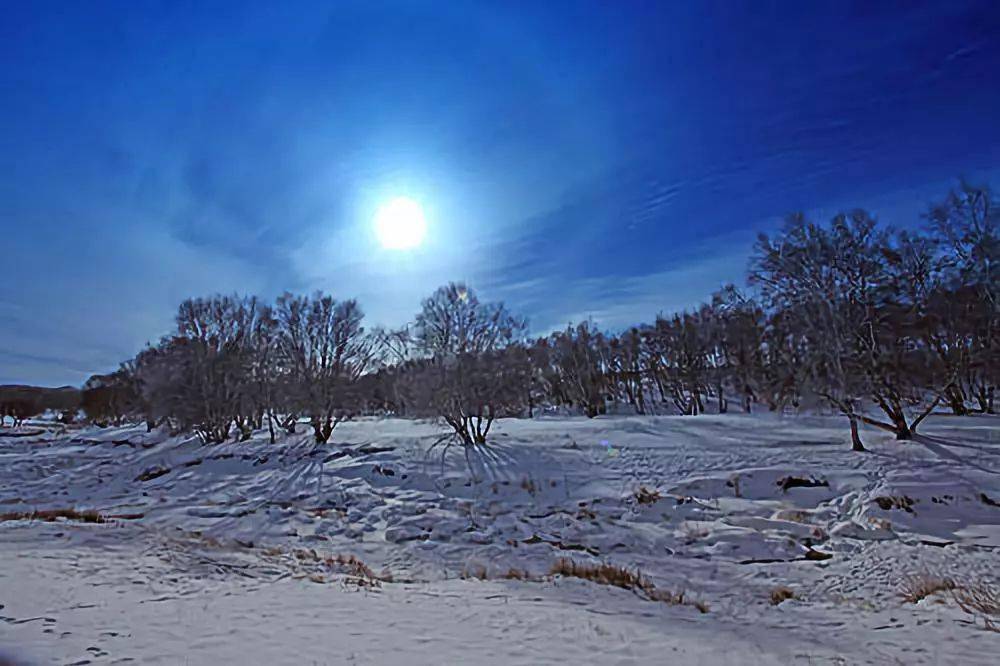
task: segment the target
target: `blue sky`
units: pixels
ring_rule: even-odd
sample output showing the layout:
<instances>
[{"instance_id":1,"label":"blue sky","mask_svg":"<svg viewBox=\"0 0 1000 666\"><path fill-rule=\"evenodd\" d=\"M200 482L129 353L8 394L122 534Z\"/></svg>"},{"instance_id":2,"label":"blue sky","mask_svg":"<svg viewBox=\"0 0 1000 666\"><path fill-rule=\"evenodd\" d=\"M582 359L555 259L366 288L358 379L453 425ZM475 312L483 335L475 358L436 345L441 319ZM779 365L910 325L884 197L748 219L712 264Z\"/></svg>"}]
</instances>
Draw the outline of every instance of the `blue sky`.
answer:
<instances>
[{"instance_id":1,"label":"blue sky","mask_svg":"<svg viewBox=\"0 0 1000 666\"><path fill-rule=\"evenodd\" d=\"M317 289L360 299L372 323L399 324L413 317L421 297L448 280L461 279L527 315L538 333L588 316L613 329L698 302L727 280L741 281L753 236L795 209L827 216L842 207L867 206L893 225L918 225L920 213L961 175L1000 186L1000 11L993 2L866 3L656 2L141 2L7 3L0 27L0 381L76 385L92 372L107 371L170 328L176 304L187 296L236 291L265 295ZM429 218L427 243L404 254L378 248L370 219L380 203L398 195L420 200Z\"/></svg>"}]
</instances>

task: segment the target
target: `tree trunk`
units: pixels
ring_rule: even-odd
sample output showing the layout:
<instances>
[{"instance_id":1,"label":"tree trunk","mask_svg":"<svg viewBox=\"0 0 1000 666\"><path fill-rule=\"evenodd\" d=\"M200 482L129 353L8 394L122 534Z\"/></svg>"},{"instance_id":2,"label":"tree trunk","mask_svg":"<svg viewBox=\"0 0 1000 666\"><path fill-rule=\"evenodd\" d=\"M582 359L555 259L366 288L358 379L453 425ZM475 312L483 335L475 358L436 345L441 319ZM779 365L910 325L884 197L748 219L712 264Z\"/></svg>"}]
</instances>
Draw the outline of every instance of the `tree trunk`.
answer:
<instances>
[{"instance_id":1,"label":"tree trunk","mask_svg":"<svg viewBox=\"0 0 1000 666\"><path fill-rule=\"evenodd\" d=\"M965 397L960 387L954 384L950 384L944 391L945 396L954 415L961 416L968 414L968 409L965 405Z\"/></svg>"},{"instance_id":2,"label":"tree trunk","mask_svg":"<svg viewBox=\"0 0 1000 666\"><path fill-rule=\"evenodd\" d=\"M993 386L988 387L980 386L974 390L976 400L979 405L979 412L986 414L994 414L994 396L995 390Z\"/></svg>"},{"instance_id":3,"label":"tree trunk","mask_svg":"<svg viewBox=\"0 0 1000 666\"><path fill-rule=\"evenodd\" d=\"M905 414L898 400L894 396L884 397L877 393L873 395L873 399L890 421L891 425L888 429L893 432L897 440L909 440L913 437L911 431L907 424Z\"/></svg>"},{"instance_id":4,"label":"tree trunk","mask_svg":"<svg viewBox=\"0 0 1000 666\"><path fill-rule=\"evenodd\" d=\"M852 451L859 452L864 452L866 449L861 440L859 433L858 421L853 415L849 416L850 422L852 446Z\"/></svg>"},{"instance_id":5,"label":"tree trunk","mask_svg":"<svg viewBox=\"0 0 1000 666\"><path fill-rule=\"evenodd\" d=\"M332 433L333 428L331 423L328 421L325 423L315 418L312 422L312 426L314 430L314 436L317 444L324 444L328 442Z\"/></svg>"}]
</instances>

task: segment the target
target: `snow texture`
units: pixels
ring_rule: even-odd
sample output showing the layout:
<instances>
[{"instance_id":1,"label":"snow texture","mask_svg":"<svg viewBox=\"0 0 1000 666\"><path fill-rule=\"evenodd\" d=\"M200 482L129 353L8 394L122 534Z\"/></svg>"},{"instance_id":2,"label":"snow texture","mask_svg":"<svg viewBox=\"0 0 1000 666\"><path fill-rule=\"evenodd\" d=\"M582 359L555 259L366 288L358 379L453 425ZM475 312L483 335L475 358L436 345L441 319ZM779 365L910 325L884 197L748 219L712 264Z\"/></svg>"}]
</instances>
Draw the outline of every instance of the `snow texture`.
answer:
<instances>
[{"instance_id":1,"label":"snow texture","mask_svg":"<svg viewBox=\"0 0 1000 666\"><path fill-rule=\"evenodd\" d=\"M431 422L361 419L338 427L330 444L316 446L305 433L271 444L261 434L248 442L213 445L140 427L64 429L41 422L0 436L0 546L0 654L15 663L486 664L996 663L1000 635L960 608L947 590L910 604L900 590L912 575L940 576L964 584L997 584L1000 569L1000 419L934 415L917 441L898 442L880 431L864 432L870 453L851 453L844 418L707 415L695 417L546 418L498 421L493 451L466 458L458 448L431 447L442 431ZM707 604L708 611L650 600L643 593L548 574L559 558L636 569L658 587ZM13 515L49 509L97 510L108 522L12 519ZM783 586L795 596L774 605L770 595Z\"/></svg>"}]
</instances>

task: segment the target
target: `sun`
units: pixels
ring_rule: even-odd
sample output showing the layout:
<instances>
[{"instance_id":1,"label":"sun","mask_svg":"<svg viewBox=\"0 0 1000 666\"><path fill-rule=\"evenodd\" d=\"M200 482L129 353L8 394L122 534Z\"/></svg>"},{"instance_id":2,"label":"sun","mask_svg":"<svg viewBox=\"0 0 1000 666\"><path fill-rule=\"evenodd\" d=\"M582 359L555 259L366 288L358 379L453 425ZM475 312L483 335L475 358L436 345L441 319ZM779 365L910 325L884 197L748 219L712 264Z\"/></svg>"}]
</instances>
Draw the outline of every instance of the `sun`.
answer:
<instances>
[{"instance_id":1,"label":"sun","mask_svg":"<svg viewBox=\"0 0 1000 666\"><path fill-rule=\"evenodd\" d=\"M374 218L375 230L379 241L384 248L394 250L410 249L419 246L423 241L427 230L425 217L420 204L413 200L405 197L397 197L381 205L377 211Z\"/></svg>"}]
</instances>

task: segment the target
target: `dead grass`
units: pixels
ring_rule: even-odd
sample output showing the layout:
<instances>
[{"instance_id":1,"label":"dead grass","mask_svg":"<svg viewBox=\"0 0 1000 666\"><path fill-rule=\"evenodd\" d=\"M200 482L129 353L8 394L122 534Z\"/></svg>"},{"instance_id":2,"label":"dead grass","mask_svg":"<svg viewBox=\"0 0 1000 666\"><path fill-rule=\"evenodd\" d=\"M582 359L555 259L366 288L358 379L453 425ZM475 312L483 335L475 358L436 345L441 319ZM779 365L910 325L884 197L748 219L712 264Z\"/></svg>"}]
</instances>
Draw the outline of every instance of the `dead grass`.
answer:
<instances>
[{"instance_id":1,"label":"dead grass","mask_svg":"<svg viewBox=\"0 0 1000 666\"><path fill-rule=\"evenodd\" d=\"M625 589L632 590L640 586L643 578L638 571L634 572L619 566L604 563L597 565L585 563L579 563L567 558L561 558L553 566L550 572L553 575L558 575L581 578L595 583L619 587Z\"/></svg>"},{"instance_id":2,"label":"dead grass","mask_svg":"<svg viewBox=\"0 0 1000 666\"><path fill-rule=\"evenodd\" d=\"M634 496L639 505L652 505L662 499L662 496L657 489L651 490L647 489L645 486L641 486L635 493Z\"/></svg>"},{"instance_id":3,"label":"dead grass","mask_svg":"<svg viewBox=\"0 0 1000 666\"><path fill-rule=\"evenodd\" d=\"M705 614L710 610L706 603L689 597L685 591L674 592L656 587L651 580L639 572L606 563L597 565L577 562L567 558L561 558L553 565L548 576L534 575L525 569L511 568L501 575L491 575L485 566L478 564L465 566L460 575L461 579L485 581L494 578L516 581L538 583L551 581L553 576L559 576L579 578L601 585L616 587L630 591L649 600L674 605L690 606Z\"/></svg>"},{"instance_id":4,"label":"dead grass","mask_svg":"<svg viewBox=\"0 0 1000 666\"><path fill-rule=\"evenodd\" d=\"M986 629L1000 633L1000 589L995 582L982 580L976 581L961 580L928 572L922 572L904 577L900 583L900 594L906 602L915 603L939 593L948 592L960 609L971 616L977 621L981 621Z\"/></svg>"},{"instance_id":5,"label":"dead grass","mask_svg":"<svg viewBox=\"0 0 1000 666\"><path fill-rule=\"evenodd\" d=\"M795 592L789 588L784 586L778 586L771 590L770 595L770 600L771 604L776 606L787 600L796 598Z\"/></svg>"},{"instance_id":6,"label":"dead grass","mask_svg":"<svg viewBox=\"0 0 1000 666\"><path fill-rule=\"evenodd\" d=\"M905 496L883 496L877 497L873 500L882 510L887 511L897 509L905 511L909 513L914 513L913 506L915 502L912 498Z\"/></svg>"},{"instance_id":7,"label":"dead grass","mask_svg":"<svg viewBox=\"0 0 1000 666\"><path fill-rule=\"evenodd\" d=\"M1000 591L995 585L982 581L957 586L952 591L952 595L955 601L963 611L982 621L986 629L1000 633Z\"/></svg>"},{"instance_id":8,"label":"dead grass","mask_svg":"<svg viewBox=\"0 0 1000 666\"><path fill-rule=\"evenodd\" d=\"M464 580L476 580L483 581L500 578L498 579L528 582L543 582L548 579L545 577L531 574L527 569L521 569L514 567L509 568L507 571L499 575L495 572L491 575L486 566L479 564L465 565L459 577Z\"/></svg>"},{"instance_id":9,"label":"dead grass","mask_svg":"<svg viewBox=\"0 0 1000 666\"><path fill-rule=\"evenodd\" d=\"M489 578L488 572L485 566L481 565L476 565L472 566L466 566L463 570L460 576L462 579L467 580L471 579L484 581Z\"/></svg>"},{"instance_id":10,"label":"dead grass","mask_svg":"<svg viewBox=\"0 0 1000 666\"><path fill-rule=\"evenodd\" d=\"M939 592L956 590L957 585L953 579L939 576L926 572L905 576L900 582L900 593L905 602L916 603Z\"/></svg>"},{"instance_id":11,"label":"dead grass","mask_svg":"<svg viewBox=\"0 0 1000 666\"><path fill-rule=\"evenodd\" d=\"M650 600L675 605L691 606L703 613L708 613L708 606L704 602L688 598L684 591L674 592L656 587L650 579L642 575L638 570L634 572L626 568L606 563L595 565L587 563L579 563L563 557L553 565L550 574L583 579L598 584L621 588L640 594Z\"/></svg>"},{"instance_id":12,"label":"dead grass","mask_svg":"<svg viewBox=\"0 0 1000 666\"><path fill-rule=\"evenodd\" d=\"M338 554L334 555L323 555L312 549L298 549L291 552L295 559L302 563L317 565L327 573L344 574L350 577L348 581L371 586L378 587L383 582L391 582L391 577L379 576L361 560L353 555ZM320 574L312 574L316 576Z\"/></svg>"},{"instance_id":13,"label":"dead grass","mask_svg":"<svg viewBox=\"0 0 1000 666\"><path fill-rule=\"evenodd\" d=\"M350 575L365 578L374 581L381 580L363 561L352 555L347 555L339 554L335 556L325 558L324 562L329 566L335 566L340 568Z\"/></svg>"},{"instance_id":14,"label":"dead grass","mask_svg":"<svg viewBox=\"0 0 1000 666\"><path fill-rule=\"evenodd\" d=\"M533 576L526 570L511 568L503 575L503 578L508 580L531 581L536 581L541 580L537 577Z\"/></svg>"},{"instance_id":15,"label":"dead grass","mask_svg":"<svg viewBox=\"0 0 1000 666\"><path fill-rule=\"evenodd\" d=\"M32 521L52 522L60 518L79 522L100 524L107 522L107 518L95 510L80 510L69 508L67 509L54 509L38 510L30 512L9 512L0 514L0 522L25 520Z\"/></svg>"},{"instance_id":16,"label":"dead grass","mask_svg":"<svg viewBox=\"0 0 1000 666\"><path fill-rule=\"evenodd\" d=\"M812 516L809 512L803 510L791 509L783 509L776 512L773 517L776 520L783 520L803 524L810 524Z\"/></svg>"},{"instance_id":17,"label":"dead grass","mask_svg":"<svg viewBox=\"0 0 1000 666\"><path fill-rule=\"evenodd\" d=\"M710 532L709 528L704 524L694 521L684 521L681 525L681 530L687 544L691 544L701 540L709 536Z\"/></svg>"}]
</instances>

